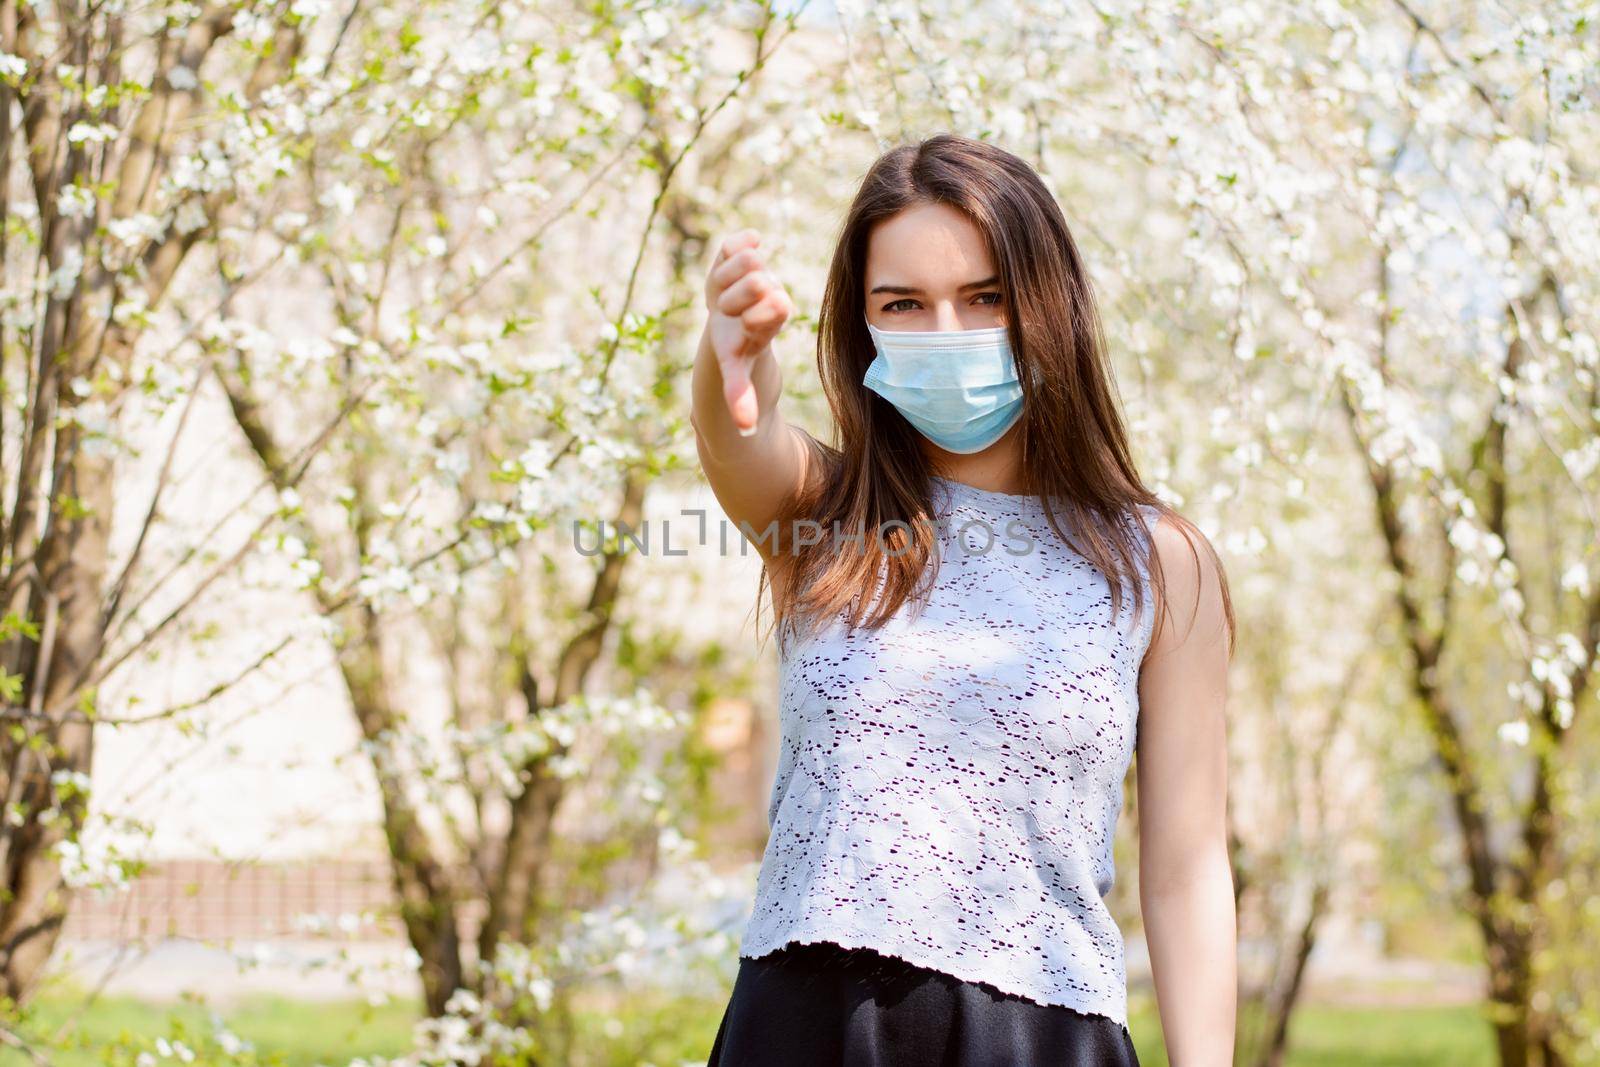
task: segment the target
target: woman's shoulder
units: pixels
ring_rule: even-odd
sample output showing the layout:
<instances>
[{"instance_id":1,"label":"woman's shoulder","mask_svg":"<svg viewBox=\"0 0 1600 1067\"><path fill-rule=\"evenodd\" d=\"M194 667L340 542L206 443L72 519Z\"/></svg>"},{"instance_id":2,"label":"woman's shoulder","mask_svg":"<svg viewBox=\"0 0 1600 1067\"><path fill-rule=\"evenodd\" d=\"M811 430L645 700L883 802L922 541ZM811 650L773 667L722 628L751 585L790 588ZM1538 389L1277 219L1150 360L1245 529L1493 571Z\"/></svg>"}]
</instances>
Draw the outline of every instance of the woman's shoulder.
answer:
<instances>
[{"instance_id":1,"label":"woman's shoulder","mask_svg":"<svg viewBox=\"0 0 1600 1067\"><path fill-rule=\"evenodd\" d=\"M1133 507L1141 519L1143 528L1154 550L1160 557L1163 566L1179 566L1178 557L1218 556L1211 541L1200 527L1174 507L1164 503L1156 504L1140 502ZM1195 565L1191 562L1187 568L1192 572Z\"/></svg>"},{"instance_id":2,"label":"woman's shoulder","mask_svg":"<svg viewBox=\"0 0 1600 1067\"><path fill-rule=\"evenodd\" d=\"M1161 574L1159 597L1170 616L1190 621L1214 615L1220 619L1231 637L1233 619L1226 570L1220 554L1200 526L1173 507L1140 504L1150 535L1151 550ZM1188 632L1186 625L1179 632Z\"/></svg>"}]
</instances>

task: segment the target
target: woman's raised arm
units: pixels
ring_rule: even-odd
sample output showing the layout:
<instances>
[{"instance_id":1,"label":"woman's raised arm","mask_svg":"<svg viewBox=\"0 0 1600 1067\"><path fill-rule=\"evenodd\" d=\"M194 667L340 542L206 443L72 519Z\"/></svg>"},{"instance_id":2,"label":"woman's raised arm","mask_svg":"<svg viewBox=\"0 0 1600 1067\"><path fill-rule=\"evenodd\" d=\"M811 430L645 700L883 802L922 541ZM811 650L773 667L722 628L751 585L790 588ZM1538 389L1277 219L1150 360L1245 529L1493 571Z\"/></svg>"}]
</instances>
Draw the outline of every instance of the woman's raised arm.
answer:
<instances>
[{"instance_id":1,"label":"woman's raised arm","mask_svg":"<svg viewBox=\"0 0 1600 1067\"><path fill-rule=\"evenodd\" d=\"M702 467L718 501L732 522L746 524L757 535L754 544L770 562L775 542L760 538L787 498L798 489L807 473L808 451L799 429L787 424L778 406L783 380L770 344L795 307L781 284L766 268L757 232L746 229L723 240L708 274L705 291L708 315L693 370L691 417Z\"/></svg>"}]
</instances>

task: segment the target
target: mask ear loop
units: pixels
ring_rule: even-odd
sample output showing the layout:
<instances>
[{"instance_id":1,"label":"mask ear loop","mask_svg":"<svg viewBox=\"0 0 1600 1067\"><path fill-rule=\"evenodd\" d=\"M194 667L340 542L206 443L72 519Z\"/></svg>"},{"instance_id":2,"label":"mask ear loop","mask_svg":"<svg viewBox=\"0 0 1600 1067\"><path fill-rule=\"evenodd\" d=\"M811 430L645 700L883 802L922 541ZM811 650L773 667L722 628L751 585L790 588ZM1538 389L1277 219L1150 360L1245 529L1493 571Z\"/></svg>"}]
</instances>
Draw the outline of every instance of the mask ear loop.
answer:
<instances>
[{"instance_id":1,"label":"mask ear loop","mask_svg":"<svg viewBox=\"0 0 1600 1067\"><path fill-rule=\"evenodd\" d=\"M1038 388L1043 385L1044 377L1042 368L1035 362L1030 360L1025 374L1021 365L1022 361L1018 360L1013 349L1012 357L1017 373L1017 379L1020 383L1026 376L1032 388Z\"/></svg>"}]
</instances>

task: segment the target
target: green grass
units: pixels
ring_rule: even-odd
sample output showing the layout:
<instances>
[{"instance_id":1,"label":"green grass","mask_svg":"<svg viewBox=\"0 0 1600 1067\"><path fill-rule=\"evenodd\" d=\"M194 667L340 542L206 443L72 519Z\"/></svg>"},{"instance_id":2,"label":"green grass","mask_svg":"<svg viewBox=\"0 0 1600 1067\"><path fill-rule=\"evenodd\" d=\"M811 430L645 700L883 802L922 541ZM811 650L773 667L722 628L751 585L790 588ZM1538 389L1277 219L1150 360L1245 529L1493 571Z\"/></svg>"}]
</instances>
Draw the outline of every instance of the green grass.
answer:
<instances>
[{"instance_id":1,"label":"green grass","mask_svg":"<svg viewBox=\"0 0 1600 1067\"><path fill-rule=\"evenodd\" d=\"M1493 1067L1495 1056L1492 1029L1474 1006L1355 1008L1310 1004L1298 1009L1290 1025L1287 1067ZM1131 1001L1130 1022L1142 1067L1167 1067L1158 1018L1153 1001Z\"/></svg>"},{"instance_id":2,"label":"green grass","mask_svg":"<svg viewBox=\"0 0 1600 1067\"><path fill-rule=\"evenodd\" d=\"M1290 1042L1295 1051L1287 1058L1291 1067L1334 1067L1346 1064L1362 1064L1368 1067L1411 1067L1415 1065L1451 1065L1455 1067L1490 1067L1496 1059L1492 1028L1476 1007L1469 1006L1394 1008L1381 1010L1320 1008L1308 1009L1291 1023Z\"/></svg>"},{"instance_id":3,"label":"green grass","mask_svg":"<svg viewBox=\"0 0 1600 1067\"><path fill-rule=\"evenodd\" d=\"M1473 1007L1360 1009L1310 1005L1301 1009L1292 1025L1288 1067L1493 1067L1490 1029ZM286 1067L345 1064L354 1056L397 1055L408 1048L415 1009L400 1003L375 1008L362 1003L307 1003L278 998L254 998L221 1013L230 1029L265 1055L279 1054ZM660 997L637 998L623 1015L601 1010L578 1011L572 1019L571 1050L555 1060L575 1067L634 1067L643 1061L673 1067L685 1060L704 1060L721 1018L723 1003ZM130 1062L129 1056L107 1058L102 1050L128 1036L170 1034L174 1019L191 1033L209 1033L209 1011L197 1004L155 1005L119 996L100 999L83 1018L68 1049L51 1053L51 1062L62 1067L86 1067ZM1131 1025L1143 1067L1166 1067L1156 1008L1145 998L1132 1001ZM30 1010L26 1031L32 1035L57 1026L74 1014L82 999L56 993ZM27 1062L16 1051L0 1050L0 1066Z\"/></svg>"},{"instance_id":4,"label":"green grass","mask_svg":"<svg viewBox=\"0 0 1600 1067\"><path fill-rule=\"evenodd\" d=\"M281 1053L287 1067L312 1067L315 1063L344 1064L357 1055L397 1055L410 1048L411 1027L417 1016L416 1008L406 1003L374 1007L363 1002L301 1002L277 996L246 999L230 1010L218 1012L234 1035L254 1044L259 1054ZM61 1045L48 1051L51 1063L59 1067L99 1067L109 1061L104 1051L131 1036L151 1038L174 1033L175 1025L190 1034L210 1034L210 1009L195 1003L155 1004L128 997L101 997L80 1016L83 997L58 994L44 999L29 1009L24 1031L30 1038L52 1035L71 1019L80 1019ZM26 1058L16 1051L0 1050L0 1064L27 1063Z\"/></svg>"}]
</instances>

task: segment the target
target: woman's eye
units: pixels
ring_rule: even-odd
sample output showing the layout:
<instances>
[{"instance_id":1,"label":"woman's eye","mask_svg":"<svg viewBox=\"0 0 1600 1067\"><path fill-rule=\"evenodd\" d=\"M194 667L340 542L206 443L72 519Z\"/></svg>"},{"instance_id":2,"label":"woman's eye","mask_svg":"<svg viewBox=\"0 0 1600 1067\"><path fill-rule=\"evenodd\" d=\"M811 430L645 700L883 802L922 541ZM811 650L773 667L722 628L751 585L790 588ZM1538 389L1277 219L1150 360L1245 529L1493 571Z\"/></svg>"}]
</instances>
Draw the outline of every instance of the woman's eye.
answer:
<instances>
[{"instance_id":1,"label":"woman's eye","mask_svg":"<svg viewBox=\"0 0 1600 1067\"><path fill-rule=\"evenodd\" d=\"M883 310L890 313L914 310L916 301L910 298L904 298L892 302L884 306ZM986 306L994 306L1003 303L1003 295L998 292L991 291L979 294L980 301Z\"/></svg>"}]
</instances>

